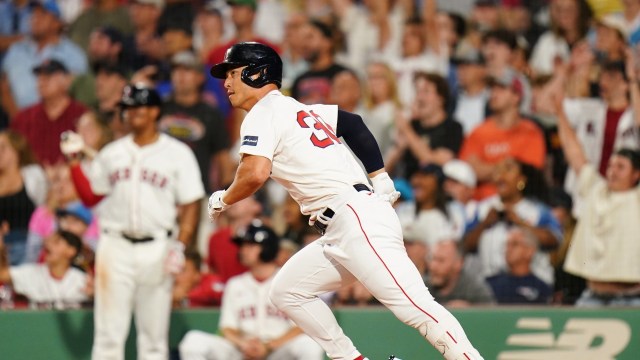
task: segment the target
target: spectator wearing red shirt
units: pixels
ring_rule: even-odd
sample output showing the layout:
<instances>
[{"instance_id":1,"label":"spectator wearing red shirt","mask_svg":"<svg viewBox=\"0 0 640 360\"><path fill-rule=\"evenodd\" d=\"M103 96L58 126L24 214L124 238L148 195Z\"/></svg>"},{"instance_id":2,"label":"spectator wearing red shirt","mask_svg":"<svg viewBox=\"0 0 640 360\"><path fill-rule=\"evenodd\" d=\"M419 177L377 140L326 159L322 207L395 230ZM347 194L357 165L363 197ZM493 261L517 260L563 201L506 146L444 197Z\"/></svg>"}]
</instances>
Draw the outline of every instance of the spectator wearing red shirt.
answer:
<instances>
[{"instance_id":1,"label":"spectator wearing red shirt","mask_svg":"<svg viewBox=\"0 0 640 360\"><path fill-rule=\"evenodd\" d=\"M10 125L11 128L25 136L37 159L42 165L50 165L65 161L59 147L61 132L74 129L78 119L87 109L67 94L72 82L72 78L66 66L58 60L50 59L37 66L33 70L37 77L38 92L41 98L40 102L17 113Z\"/></svg>"},{"instance_id":2,"label":"spectator wearing red shirt","mask_svg":"<svg viewBox=\"0 0 640 360\"><path fill-rule=\"evenodd\" d=\"M249 270L238 261L238 246L232 241L238 229L242 229L249 225L252 220L260 216L262 212L262 207L258 201L253 197L249 197L239 202L218 217L218 229L210 236L208 260L207 263L211 272L214 272L221 276L222 281L226 283L229 278Z\"/></svg>"}]
</instances>

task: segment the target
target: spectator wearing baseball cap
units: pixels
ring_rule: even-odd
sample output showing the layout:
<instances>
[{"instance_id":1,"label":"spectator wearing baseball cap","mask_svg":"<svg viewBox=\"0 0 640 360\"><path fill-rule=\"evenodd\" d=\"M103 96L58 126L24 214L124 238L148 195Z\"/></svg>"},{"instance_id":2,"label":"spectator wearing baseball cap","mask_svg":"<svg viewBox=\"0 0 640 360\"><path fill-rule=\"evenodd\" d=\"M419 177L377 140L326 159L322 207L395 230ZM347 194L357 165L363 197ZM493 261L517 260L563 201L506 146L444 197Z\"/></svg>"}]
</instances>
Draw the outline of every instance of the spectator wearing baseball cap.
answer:
<instances>
[{"instance_id":1,"label":"spectator wearing baseball cap","mask_svg":"<svg viewBox=\"0 0 640 360\"><path fill-rule=\"evenodd\" d=\"M445 179L443 188L445 192L450 198L447 204L447 209L449 213L454 230L457 236L461 238L465 233L477 223L477 218L478 202L473 199L476 187L477 180L474 171L469 164L461 160L454 159L447 162L443 167L443 172Z\"/></svg>"},{"instance_id":2,"label":"spectator wearing baseball cap","mask_svg":"<svg viewBox=\"0 0 640 360\"><path fill-rule=\"evenodd\" d=\"M72 81L72 77L68 69L62 61L55 59L48 59L32 69L33 76L37 77L37 84L38 92L42 100L38 103L23 110L16 114L10 126L11 128L25 136L39 162L44 165L54 165L64 160L59 147L59 136L65 131L74 129L76 121L86 110L84 106L70 97L68 93Z\"/></svg>"},{"instance_id":3,"label":"spectator wearing baseball cap","mask_svg":"<svg viewBox=\"0 0 640 360\"><path fill-rule=\"evenodd\" d=\"M126 35L133 32L133 26L128 11L127 6L123 5L117 0L98 0L81 14L74 22L69 25L68 32L70 38L82 48L86 51L88 51L90 36L96 28L107 27L111 27Z\"/></svg>"},{"instance_id":4,"label":"spectator wearing baseball cap","mask_svg":"<svg viewBox=\"0 0 640 360\"><path fill-rule=\"evenodd\" d=\"M81 74L87 71L87 60L83 51L62 33L63 23L60 16L60 10L54 0L45 0L44 2L32 2L31 31L29 36L20 41L13 44L6 53L1 70L4 74L4 81L8 82L10 92L2 95L2 104L12 118L18 111L37 103L40 99L37 89L36 77L32 70L43 61L50 58L58 59L71 74Z\"/></svg>"},{"instance_id":5,"label":"spectator wearing baseball cap","mask_svg":"<svg viewBox=\"0 0 640 360\"><path fill-rule=\"evenodd\" d=\"M614 14L610 14L596 20L595 32L596 36L594 48L595 51L601 61L624 61L626 56L625 53L627 46L628 29L625 19Z\"/></svg>"},{"instance_id":6,"label":"spectator wearing baseball cap","mask_svg":"<svg viewBox=\"0 0 640 360\"><path fill-rule=\"evenodd\" d=\"M162 107L162 116L159 123L159 130L185 143L193 150L199 165L203 183L206 189L215 189L231 182L233 175L229 150L230 145L227 129L221 112L204 101L201 90L205 80L205 69L193 51L183 51L174 55L171 59L171 75L172 94ZM215 178L210 178L210 174L217 174Z\"/></svg>"},{"instance_id":7,"label":"spectator wearing baseball cap","mask_svg":"<svg viewBox=\"0 0 640 360\"><path fill-rule=\"evenodd\" d=\"M545 163L546 149L544 134L536 124L522 117L519 112L519 105L523 96L523 85L519 75L508 70L498 77L494 76L489 79L491 86L491 95L489 105L493 113L466 138L460 152L460 158L470 164L476 174L478 181L475 197L478 200L484 199L496 193L496 189L491 182L496 165L502 160L508 157L515 157L535 166L541 169Z\"/></svg>"}]
</instances>

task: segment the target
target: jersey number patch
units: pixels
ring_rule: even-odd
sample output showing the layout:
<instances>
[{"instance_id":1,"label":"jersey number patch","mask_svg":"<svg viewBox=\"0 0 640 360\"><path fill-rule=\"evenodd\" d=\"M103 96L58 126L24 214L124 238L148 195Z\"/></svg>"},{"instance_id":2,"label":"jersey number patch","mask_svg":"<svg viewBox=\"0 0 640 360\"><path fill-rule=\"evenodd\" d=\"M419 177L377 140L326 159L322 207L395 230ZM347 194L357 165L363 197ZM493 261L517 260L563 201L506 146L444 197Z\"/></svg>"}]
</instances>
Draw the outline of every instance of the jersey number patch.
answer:
<instances>
[{"instance_id":1,"label":"jersey number patch","mask_svg":"<svg viewBox=\"0 0 640 360\"><path fill-rule=\"evenodd\" d=\"M340 144L340 141L333 131L330 126L323 121L320 116L311 111L310 114L305 111L299 111L297 114L297 123L303 128L312 128L313 132L310 139L314 146L322 148L325 148L336 143Z\"/></svg>"}]
</instances>

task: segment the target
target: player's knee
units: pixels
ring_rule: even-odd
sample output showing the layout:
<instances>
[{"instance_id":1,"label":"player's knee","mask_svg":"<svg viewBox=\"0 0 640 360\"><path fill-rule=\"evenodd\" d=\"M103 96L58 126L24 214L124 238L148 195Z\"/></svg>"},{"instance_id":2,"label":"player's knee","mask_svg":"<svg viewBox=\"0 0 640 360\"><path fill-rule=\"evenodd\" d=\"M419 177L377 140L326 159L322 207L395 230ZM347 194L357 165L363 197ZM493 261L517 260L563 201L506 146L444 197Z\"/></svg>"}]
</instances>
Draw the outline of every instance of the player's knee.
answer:
<instances>
[{"instance_id":1,"label":"player's knee","mask_svg":"<svg viewBox=\"0 0 640 360\"><path fill-rule=\"evenodd\" d=\"M274 282L271 287L269 293L269 298L272 303L278 308L284 307L286 303L286 299L288 291L285 287L281 286L279 282Z\"/></svg>"},{"instance_id":2,"label":"player's knee","mask_svg":"<svg viewBox=\"0 0 640 360\"><path fill-rule=\"evenodd\" d=\"M191 356L206 353L206 334L200 331L194 330L187 332L183 338L179 343L178 348L181 358L185 359L189 359Z\"/></svg>"}]
</instances>

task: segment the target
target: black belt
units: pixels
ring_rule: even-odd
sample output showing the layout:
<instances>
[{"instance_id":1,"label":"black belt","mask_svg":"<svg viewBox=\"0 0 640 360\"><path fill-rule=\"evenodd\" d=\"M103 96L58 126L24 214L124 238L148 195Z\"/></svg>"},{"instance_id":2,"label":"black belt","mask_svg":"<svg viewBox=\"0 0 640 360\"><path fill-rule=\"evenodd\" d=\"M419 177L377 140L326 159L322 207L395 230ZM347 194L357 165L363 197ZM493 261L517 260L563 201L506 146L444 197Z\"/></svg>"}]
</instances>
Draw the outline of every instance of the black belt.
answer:
<instances>
[{"instance_id":1,"label":"black belt","mask_svg":"<svg viewBox=\"0 0 640 360\"><path fill-rule=\"evenodd\" d=\"M327 225L319 221L315 221L313 227L322 235L324 235L325 231L326 231ZM360 192L362 191L366 191L370 192L371 190L368 186L364 184L358 183L359 184L354 184L353 187L356 191ZM334 210L331 209L327 207L324 211L323 210L322 216L328 219L331 219L335 214Z\"/></svg>"},{"instance_id":2,"label":"black belt","mask_svg":"<svg viewBox=\"0 0 640 360\"><path fill-rule=\"evenodd\" d=\"M118 235L134 244L139 243L143 243L153 241L155 238L152 236L135 236L128 234L124 232L122 232L118 233ZM167 230L167 237L171 238L172 234L172 230ZM103 231L106 233L111 233L110 231L106 230Z\"/></svg>"}]
</instances>

